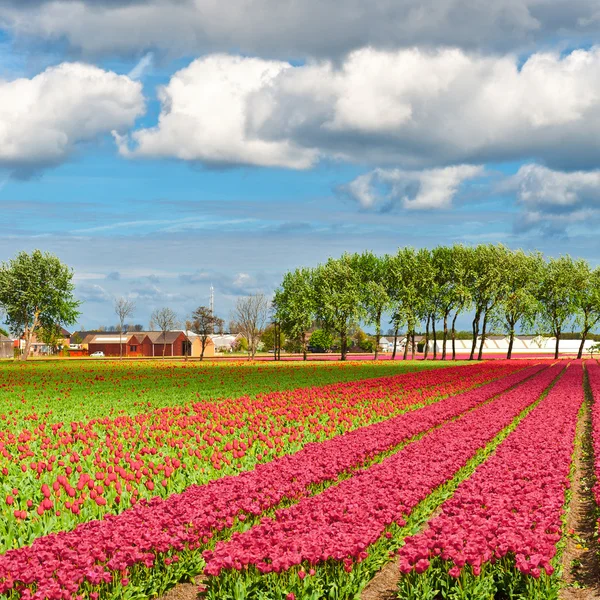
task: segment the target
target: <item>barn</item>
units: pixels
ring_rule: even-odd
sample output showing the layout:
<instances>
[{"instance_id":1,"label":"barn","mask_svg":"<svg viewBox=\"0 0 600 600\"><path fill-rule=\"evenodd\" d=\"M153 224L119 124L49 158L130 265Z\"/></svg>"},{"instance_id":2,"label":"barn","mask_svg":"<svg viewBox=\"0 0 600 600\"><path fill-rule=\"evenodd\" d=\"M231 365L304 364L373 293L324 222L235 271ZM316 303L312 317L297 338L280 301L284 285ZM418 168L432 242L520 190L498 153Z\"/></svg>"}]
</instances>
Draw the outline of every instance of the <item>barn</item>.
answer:
<instances>
[{"instance_id":1,"label":"barn","mask_svg":"<svg viewBox=\"0 0 600 600\"><path fill-rule=\"evenodd\" d=\"M122 341L122 356L143 356L142 345L143 336L139 334L124 333L121 337L118 333L102 333L95 335L90 335L85 338L82 345L87 346L88 352L91 355L96 352L103 352L105 356L120 356L120 347Z\"/></svg>"},{"instance_id":2,"label":"barn","mask_svg":"<svg viewBox=\"0 0 600 600\"><path fill-rule=\"evenodd\" d=\"M14 344L13 340L1 334L0 335L0 359L9 358L13 358L14 354Z\"/></svg>"}]
</instances>

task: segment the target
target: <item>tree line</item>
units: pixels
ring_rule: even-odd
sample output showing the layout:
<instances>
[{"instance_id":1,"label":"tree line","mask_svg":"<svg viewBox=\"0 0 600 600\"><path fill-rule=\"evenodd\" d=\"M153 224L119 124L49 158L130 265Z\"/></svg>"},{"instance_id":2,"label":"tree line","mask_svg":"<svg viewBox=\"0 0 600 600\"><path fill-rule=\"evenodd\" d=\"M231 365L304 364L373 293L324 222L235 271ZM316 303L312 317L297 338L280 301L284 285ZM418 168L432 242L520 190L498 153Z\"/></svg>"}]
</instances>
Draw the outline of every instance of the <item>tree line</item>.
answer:
<instances>
[{"instance_id":1,"label":"tree line","mask_svg":"<svg viewBox=\"0 0 600 600\"><path fill-rule=\"evenodd\" d=\"M588 335L600 321L600 268L593 269L585 260L565 256L545 259L541 253L510 249L500 244L487 244L470 247L457 244L429 249L400 248L395 254L377 255L371 252L345 254L312 268L303 267L286 273L274 296L274 316L286 336L299 342L306 360L309 332L315 323L339 336L342 361L347 358L348 334L360 321L375 328L375 360L378 351L383 319L388 317L394 332L393 358L395 358L399 331L406 329L404 359L415 352L415 333L420 329L425 331L424 353L428 358L429 341L433 341L432 358L438 358L438 340L441 340L441 359L456 358L456 322L459 314L470 313L472 317L470 360L481 359L486 338L490 331L500 331L509 337L507 358L511 358L516 331L549 333L556 338L555 355L558 359L560 337L572 326L580 329L580 359Z\"/></svg>"}]
</instances>

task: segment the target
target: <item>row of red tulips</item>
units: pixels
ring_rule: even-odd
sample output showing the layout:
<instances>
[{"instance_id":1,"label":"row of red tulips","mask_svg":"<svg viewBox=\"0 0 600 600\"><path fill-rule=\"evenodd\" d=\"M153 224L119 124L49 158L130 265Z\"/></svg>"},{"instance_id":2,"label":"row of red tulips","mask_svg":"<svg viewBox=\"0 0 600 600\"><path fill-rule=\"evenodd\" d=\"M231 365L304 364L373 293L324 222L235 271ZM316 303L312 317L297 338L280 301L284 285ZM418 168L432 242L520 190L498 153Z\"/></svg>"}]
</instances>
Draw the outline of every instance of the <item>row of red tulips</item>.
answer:
<instances>
[{"instance_id":1,"label":"row of red tulips","mask_svg":"<svg viewBox=\"0 0 600 600\"><path fill-rule=\"evenodd\" d=\"M581 364L571 364L563 376L539 405L525 418L516 431L503 442L492 457L478 468L474 475L459 486L453 496L442 505L440 515L430 521L425 531L408 539L399 552L402 576L399 598L429 600L440 597L434 590L441 591L442 598L454 598L460 589L460 598L474 599L496 597L556 598L560 578L553 576L557 563L557 545L560 540L566 493L570 485L569 476L579 409L584 401L583 370Z\"/></svg>"},{"instance_id":2,"label":"row of red tulips","mask_svg":"<svg viewBox=\"0 0 600 600\"><path fill-rule=\"evenodd\" d=\"M594 402L592 408L592 440L595 465L595 481L593 491L597 505L600 505L600 365L595 361L589 361L585 363L588 377L588 381ZM600 527L600 519L599 521L599 529Z\"/></svg>"},{"instance_id":3,"label":"row of red tulips","mask_svg":"<svg viewBox=\"0 0 600 600\"><path fill-rule=\"evenodd\" d=\"M305 499L290 508L277 511L274 519L264 519L261 524L243 533L235 533L229 541L217 543L214 550L205 552L208 598L223 600L258 597L273 600L326 597L345 598L355 597L381 563L381 549L388 551L396 542L390 538L404 537L414 526L413 511L425 502L427 514L444 498L430 499L433 492L456 477L464 478L490 452L489 443L535 402L563 368L554 365L515 389L434 431L390 457L317 496Z\"/></svg>"},{"instance_id":4,"label":"row of red tulips","mask_svg":"<svg viewBox=\"0 0 600 600\"><path fill-rule=\"evenodd\" d=\"M311 388L263 394L254 399L246 397L215 402L197 402L177 407L167 407L131 416L97 419L86 422L54 423L37 420L34 427L15 432L8 429L0 431L0 551L28 544L38 537L53 532L73 529L77 524L129 508L143 498L164 497L183 491L193 484L202 484L220 477L249 470L276 457L296 452L309 442L318 442L370 423L377 422L424 404L521 369L526 365L505 364L465 366Z\"/></svg>"},{"instance_id":5,"label":"row of red tulips","mask_svg":"<svg viewBox=\"0 0 600 600\"><path fill-rule=\"evenodd\" d=\"M75 530L37 539L32 546L8 552L0 558L0 592L18 597L55 598L73 598L80 594L101 593L102 597L123 597L130 593L156 593L178 579L195 573L203 567L196 550L212 546L215 538L226 536L231 528L243 528L265 512L285 502L292 502L314 492L385 452L392 451L415 436L471 409L542 370L543 366L532 366L472 391L448 398L414 411L336 437L318 444L309 444L296 453L259 466L253 471L219 479L203 486L193 486L183 493L163 500L157 498L147 503L143 502L119 515L80 525ZM145 569L151 567L151 578Z\"/></svg>"}]
</instances>

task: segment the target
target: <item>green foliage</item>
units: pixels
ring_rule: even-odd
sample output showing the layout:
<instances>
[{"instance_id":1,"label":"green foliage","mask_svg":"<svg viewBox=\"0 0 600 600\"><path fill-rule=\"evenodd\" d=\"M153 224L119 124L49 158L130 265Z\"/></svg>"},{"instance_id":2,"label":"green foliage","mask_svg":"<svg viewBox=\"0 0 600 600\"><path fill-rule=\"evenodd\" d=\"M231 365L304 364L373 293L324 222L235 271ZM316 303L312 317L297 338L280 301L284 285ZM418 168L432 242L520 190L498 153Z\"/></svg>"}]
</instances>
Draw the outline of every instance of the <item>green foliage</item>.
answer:
<instances>
[{"instance_id":1,"label":"green foliage","mask_svg":"<svg viewBox=\"0 0 600 600\"><path fill-rule=\"evenodd\" d=\"M352 256L345 254L339 259L329 259L324 265L320 265L315 271L314 282L316 314L317 320L325 325L325 327L339 334L341 341L341 359L346 360L348 334L351 328L356 325L365 313L361 301L361 281L360 274L356 268Z\"/></svg>"},{"instance_id":2,"label":"green foliage","mask_svg":"<svg viewBox=\"0 0 600 600\"><path fill-rule=\"evenodd\" d=\"M274 325L268 325L265 329L261 336L261 342L265 351L272 350L275 348L276 342L276 334ZM285 337L282 331L280 331L279 336L279 348L283 347L285 342Z\"/></svg>"},{"instance_id":3,"label":"green foliage","mask_svg":"<svg viewBox=\"0 0 600 600\"><path fill-rule=\"evenodd\" d=\"M429 249L400 248L395 255L378 256L370 252L343 255L313 269L303 268L286 274L274 300L275 313L288 339L298 340L301 347L306 343L307 333L315 322L338 336L343 360L354 328L360 323L374 327L376 338L381 334L381 321L387 317L393 326L389 335L406 330L408 334L425 329L428 321L446 342L452 332L456 339L472 339L473 356L480 331L483 339L492 330L509 335L524 332L548 331L552 336L563 337L566 326L574 321L581 327L581 333L572 332L568 336L594 339L592 331L600 322L600 268L592 272L586 262L564 257L545 262L540 253L526 253L521 250L512 251L502 245L487 244L473 247L458 245ZM472 332L455 332L457 315L473 309ZM483 341L478 352L481 357Z\"/></svg>"},{"instance_id":4,"label":"green foliage","mask_svg":"<svg viewBox=\"0 0 600 600\"><path fill-rule=\"evenodd\" d=\"M273 302L274 312L274 317L281 325L282 332L292 341L298 342L299 346L298 351L305 352L307 343L307 333L312 326L316 310L315 305L315 297L313 285L313 271L306 268L301 268L285 274L281 286L276 290Z\"/></svg>"},{"instance_id":5,"label":"green foliage","mask_svg":"<svg viewBox=\"0 0 600 600\"><path fill-rule=\"evenodd\" d=\"M313 332L310 337L309 345L322 351L326 351L330 349L333 344L333 339L332 335L328 332L322 329L318 329Z\"/></svg>"},{"instance_id":6,"label":"green foliage","mask_svg":"<svg viewBox=\"0 0 600 600\"><path fill-rule=\"evenodd\" d=\"M41 328L38 333L38 338L45 344L51 348L53 352L56 352L62 345L63 340L62 329L60 326L55 325Z\"/></svg>"},{"instance_id":7,"label":"green foliage","mask_svg":"<svg viewBox=\"0 0 600 600\"><path fill-rule=\"evenodd\" d=\"M0 265L0 306L6 315L6 323L12 333L18 336L25 335L27 346L22 358L27 359L29 346L38 329L53 327L57 325L72 325L78 320L80 303L74 297L73 272L54 255L35 250L30 254L21 251L14 259Z\"/></svg>"},{"instance_id":8,"label":"green foliage","mask_svg":"<svg viewBox=\"0 0 600 600\"><path fill-rule=\"evenodd\" d=\"M247 352L248 350L248 342L246 338L244 337L240 337L236 342L234 348L235 351L240 352Z\"/></svg>"}]
</instances>

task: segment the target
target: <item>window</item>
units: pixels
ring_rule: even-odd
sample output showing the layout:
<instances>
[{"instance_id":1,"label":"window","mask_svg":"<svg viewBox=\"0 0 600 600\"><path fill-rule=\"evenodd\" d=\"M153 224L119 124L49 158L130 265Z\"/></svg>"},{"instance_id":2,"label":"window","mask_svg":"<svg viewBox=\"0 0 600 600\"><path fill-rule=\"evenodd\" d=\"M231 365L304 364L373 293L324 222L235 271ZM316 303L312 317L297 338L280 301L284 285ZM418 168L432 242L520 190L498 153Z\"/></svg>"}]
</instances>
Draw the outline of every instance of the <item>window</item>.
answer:
<instances>
[{"instance_id":1,"label":"window","mask_svg":"<svg viewBox=\"0 0 600 600\"><path fill-rule=\"evenodd\" d=\"M137 350L137 346L134 345L130 345L130 352L136 352Z\"/></svg>"}]
</instances>

